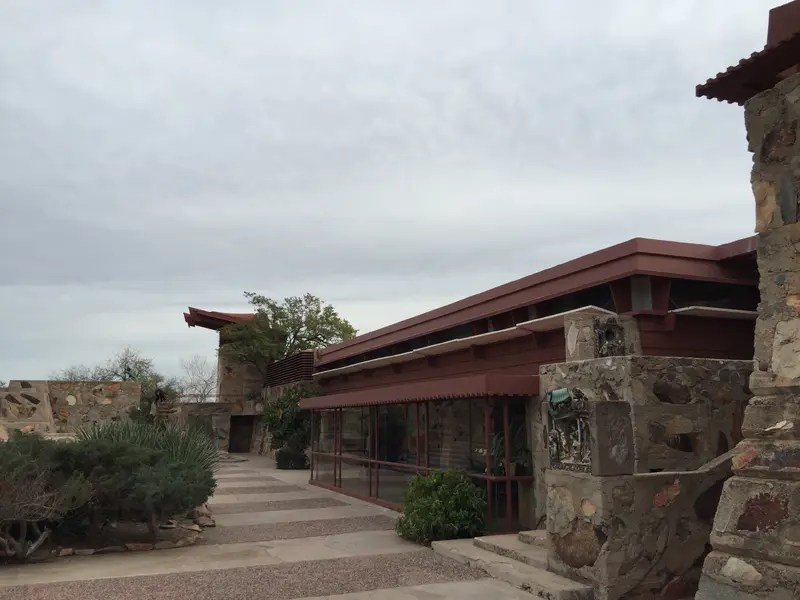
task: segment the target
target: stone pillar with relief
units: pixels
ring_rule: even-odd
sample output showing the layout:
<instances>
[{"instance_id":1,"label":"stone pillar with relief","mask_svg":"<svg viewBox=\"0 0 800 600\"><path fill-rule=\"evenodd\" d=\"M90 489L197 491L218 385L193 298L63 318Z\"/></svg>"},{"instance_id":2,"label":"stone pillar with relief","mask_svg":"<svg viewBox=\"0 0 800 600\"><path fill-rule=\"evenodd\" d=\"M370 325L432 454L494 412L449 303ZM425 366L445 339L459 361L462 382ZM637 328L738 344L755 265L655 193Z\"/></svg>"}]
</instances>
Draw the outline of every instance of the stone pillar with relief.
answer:
<instances>
[{"instance_id":1,"label":"stone pillar with relief","mask_svg":"<svg viewBox=\"0 0 800 600\"><path fill-rule=\"evenodd\" d=\"M746 409L743 426L744 440L737 446L733 464L734 476L726 482L714 522L711 539L713 550L705 562L697 600L800 599L800 223L798 219L800 195L800 73L800 1L772 9L766 48L697 88L698 95L744 104L748 149L754 154L751 181L755 204L757 247L761 298L755 332L754 370L749 383L754 396Z\"/></svg>"}]
</instances>

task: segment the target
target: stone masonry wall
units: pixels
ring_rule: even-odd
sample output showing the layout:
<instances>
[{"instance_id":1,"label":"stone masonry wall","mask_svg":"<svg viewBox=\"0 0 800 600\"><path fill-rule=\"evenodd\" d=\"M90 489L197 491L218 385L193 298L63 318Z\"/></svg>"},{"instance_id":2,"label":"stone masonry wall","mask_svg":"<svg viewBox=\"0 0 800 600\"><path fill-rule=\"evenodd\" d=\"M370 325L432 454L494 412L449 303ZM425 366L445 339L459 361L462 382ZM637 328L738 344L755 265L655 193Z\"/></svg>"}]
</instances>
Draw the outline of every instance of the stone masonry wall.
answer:
<instances>
[{"instance_id":1,"label":"stone masonry wall","mask_svg":"<svg viewBox=\"0 0 800 600\"><path fill-rule=\"evenodd\" d=\"M169 419L182 423L199 425L209 431L216 441L218 449L227 451L229 447L230 435L230 423L232 415L255 416L255 421L251 446L251 452L261 452L265 436L262 416L264 409L264 402L259 399L253 399L230 403L215 402L201 403L161 403L158 407L158 413L161 418Z\"/></svg>"},{"instance_id":2,"label":"stone masonry wall","mask_svg":"<svg viewBox=\"0 0 800 600\"><path fill-rule=\"evenodd\" d=\"M130 409L139 405L141 394L140 385L136 382L44 381L11 381L8 387L0 395L0 439L6 439L9 429L19 429L25 431L34 431L44 434L71 434L79 427L105 422L128 419Z\"/></svg>"},{"instance_id":3,"label":"stone masonry wall","mask_svg":"<svg viewBox=\"0 0 800 600\"><path fill-rule=\"evenodd\" d=\"M48 434L55 433L55 425L49 399L47 382L39 381L10 381L8 386L0 395L0 441L7 439L9 430L35 431L42 434Z\"/></svg>"},{"instance_id":4,"label":"stone masonry wall","mask_svg":"<svg viewBox=\"0 0 800 600\"><path fill-rule=\"evenodd\" d=\"M262 394L263 382L263 377L254 366L238 363L220 355L218 362L218 380L219 384L218 401L225 403L236 403L247 399L260 398Z\"/></svg>"},{"instance_id":5,"label":"stone masonry wall","mask_svg":"<svg viewBox=\"0 0 800 600\"><path fill-rule=\"evenodd\" d=\"M586 360L605 357L641 354L641 342L637 324L634 318L630 316L610 315L597 315L577 313L565 320L565 338L566 358L567 362Z\"/></svg>"},{"instance_id":6,"label":"stone masonry wall","mask_svg":"<svg viewBox=\"0 0 800 600\"><path fill-rule=\"evenodd\" d=\"M701 600L786 600L800 598L800 230L798 197L800 190L800 141L797 134L800 121L800 75L795 73L748 101L744 109L748 146L754 157L751 179L755 202L760 301L755 330L755 368L749 384L755 396L745 412L743 431L746 439L737 447L733 462L734 476L725 484L711 537L713 551L706 560L697 598Z\"/></svg>"},{"instance_id":7,"label":"stone masonry wall","mask_svg":"<svg viewBox=\"0 0 800 600\"><path fill-rule=\"evenodd\" d=\"M630 404L635 439L634 472L640 473L658 470L684 471L698 468L734 446L741 438L740 432L744 409L750 396L747 381L753 368L750 361L641 356L634 355L543 366L540 370L542 396L550 391L566 387L579 389L590 402L621 401ZM535 462L545 465L549 464L543 423L539 420L538 431L534 431Z\"/></svg>"},{"instance_id":8,"label":"stone masonry wall","mask_svg":"<svg viewBox=\"0 0 800 600\"><path fill-rule=\"evenodd\" d=\"M730 473L731 452L697 471L654 473L604 477L553 470L547 472L547 510L548 532L551 544L548 557L548 570L575 579L586 580L595 585L595 600L685 600L696 590L722 483Z\"/></svg>"},{"instance_id":9,"label":"stone masonry wall","mask_svg":"<svg viewBox=\"0 0 800 600\"><path fill-rule=\"evenodd\" d=\"M533 402L529 423L535 472L534 492L535 520L540 523L546 516L547 496L546 473L551 466L548 445L548 435L542 409L543 400L548 392L563 388L580 391L592 405L606 403L610 413L604 416L595 412L593 416L607 422L627 418L632 429L630 474L654 471L687 471L699 468L735 445L741 438L742 415L749 396L747 382L753 364L749 361L658 357L632 355L549 365L540 368L541 397ZM627 443L627 432L613 433L608 425L595 432L596 466L613 466L616 474L625 474L618 469L626 465L613 465L608 460L616 445Z\"/></svg>"},{"instance_id":10,"label":"stone masonry wall","mask_svg":"<svg viewBox=\"0 0 800 600\"><path fill-rule=\"evenodd\" d=\"M80 427L98 423L129 419L129 410L139 406L141 398L141 387L139 383L130 381L120 382L49 381L50 402L52 409L56 432L61 433L69 433Z\"/></svg>"}]
</instances>

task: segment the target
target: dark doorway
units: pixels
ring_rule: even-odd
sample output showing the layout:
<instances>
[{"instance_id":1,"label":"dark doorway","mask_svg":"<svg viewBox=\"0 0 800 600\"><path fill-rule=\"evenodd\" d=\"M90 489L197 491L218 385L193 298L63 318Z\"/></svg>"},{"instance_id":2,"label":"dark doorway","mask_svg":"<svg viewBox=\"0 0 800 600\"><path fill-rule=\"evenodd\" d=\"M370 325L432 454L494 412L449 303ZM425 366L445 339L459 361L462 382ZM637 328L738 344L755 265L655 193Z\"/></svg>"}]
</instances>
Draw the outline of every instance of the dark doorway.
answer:
<instances>
[{"instance_id":1,"label":"dark doorway","mask_svg":"<svg viewBox=\"0 0 800 600\"><path fill-rule=\"evenodd\" d=\"M234 453L246 453L250 452L255 421L255 416L231 416L230 429L229 452Z\"/></svg>"}]
</instances>

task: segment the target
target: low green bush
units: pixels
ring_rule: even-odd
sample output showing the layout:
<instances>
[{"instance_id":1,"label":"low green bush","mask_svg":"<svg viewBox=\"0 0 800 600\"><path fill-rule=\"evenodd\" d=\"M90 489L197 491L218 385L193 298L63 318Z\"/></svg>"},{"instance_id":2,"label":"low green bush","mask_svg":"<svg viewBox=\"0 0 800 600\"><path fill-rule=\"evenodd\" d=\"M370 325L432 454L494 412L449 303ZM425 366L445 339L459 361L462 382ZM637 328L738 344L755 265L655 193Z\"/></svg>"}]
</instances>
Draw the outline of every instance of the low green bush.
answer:
<instances>
[{"instance_id":1,"label":"low green bush","mask_svg":"<svg viewBox=\"0 0 800 600\"><path fill-rule=\"evenodd\" d=\"M77 431L77 442L62 447L60 463L63 467L82 474L92 485L94 496L86 508L90 522L95 528L108 520L133 520L146 522L154 536L159 522L172 516L185 513L207 501L215 488L214 472L219 464L219 454L212 439L202 430L172 423L152 424L137 422L112 422Z\"/></svg>"},{"instance_id":2,"label":"low green bush","mask_svg":"<svg viewBox=\"0 0 800 600\"><path fill-rule=\"evenodd\" d=\"M450 470L445 472L432 472L426 475L418 474L413 477L405 494L404 513L397 521L396 528L397 534L408 540L427 545L434 541L451 539L470 538L482 535L485 531L485 514L486 502L484 492L474 485L468 476L458 471Z\"/></svg>"},{"instance_id":3,"label":"low green bush","mask_svg":"<svg viewBox=\"0 0 800 600\"><path fill-rule=\"evenodd\" d=\"M307 455L305 451L286 447L276 451L275 456L276 468L282 470L300 470L309 469L310 465Z\"/></svg>"},{"instance_id":4,"label":"low green bush","mask_svg":"<svg viewBox=\"0 0 800 600\"><path fill-rule=\"evenodd\" d=\"M57 469L54 454L56 444L37 435L12 432L9 441L0 444L0 548L7 557L18 560L28 559L49 538L52 525L60 521L73 509L86 503L91 493L90 485L80 474L63 472Z\"/></svg>"},{"instance_id":5,"label":"low green bush","mask_svg":"<svg viewBox=\"0 0 800 600\"><path fill-rule=\"evenodd\" d=\"M0 550L13 557L26 558L45 541L49 527L55 527L60 535L81 535L97 533L106 523L124 520L146 522L154 537L159 523L168 518L186 513L207 501L215 488L214 472L219 465L219 455L211 438L201 430L177 425L116 422L78 431L74 442L55 442L34 434L13 434L8 442L0 444Z\"/></svg>"}]
</instances>

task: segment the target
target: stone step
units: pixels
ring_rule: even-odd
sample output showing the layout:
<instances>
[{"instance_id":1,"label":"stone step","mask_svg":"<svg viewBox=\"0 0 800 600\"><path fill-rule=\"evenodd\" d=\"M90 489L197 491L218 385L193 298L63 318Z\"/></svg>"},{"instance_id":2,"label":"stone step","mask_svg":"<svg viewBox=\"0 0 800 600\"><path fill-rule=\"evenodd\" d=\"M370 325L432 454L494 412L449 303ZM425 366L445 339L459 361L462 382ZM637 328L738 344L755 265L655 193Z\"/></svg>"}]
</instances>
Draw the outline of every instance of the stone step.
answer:
<instances>
[{"instance_id":1,"label":"stone step","mask_svg":"<svg viewBox=\"0 0 800 600\"><path fill-rule=\"evenodd\" d=\"M549 547L549 541L546 530L531 530L529 531L523 531L518 534L518 539L526 544L547 548Z\"/></svg>"},{"instance_id":2,"label":"stone step","mask_svg":"<svg viewBox=\"0 0 800 600\"><path fill-rule=\"evenodd\" d=\"M534 567L545 569L547 568L547 549L540 546L531 545L521 541L517 535L493 535L495 536L478 537L473 540L474 545L482 549L502 556L507 557Z\"/></svg>"},{"instance_id":3,"label":"stone step","mask_svg":"<svg viewBox=\"0 0 800 600\"><path fill-rule=\"evenodd\" d=\"M503 556L476 546L471 539L434 542L431 546L436 553L485 572L491 576L530 593L535 597L550 600L594 600L594 594L591 587L555 574L543 569L529 565L506 556Z\"/></svg>"}]
</instances>

